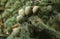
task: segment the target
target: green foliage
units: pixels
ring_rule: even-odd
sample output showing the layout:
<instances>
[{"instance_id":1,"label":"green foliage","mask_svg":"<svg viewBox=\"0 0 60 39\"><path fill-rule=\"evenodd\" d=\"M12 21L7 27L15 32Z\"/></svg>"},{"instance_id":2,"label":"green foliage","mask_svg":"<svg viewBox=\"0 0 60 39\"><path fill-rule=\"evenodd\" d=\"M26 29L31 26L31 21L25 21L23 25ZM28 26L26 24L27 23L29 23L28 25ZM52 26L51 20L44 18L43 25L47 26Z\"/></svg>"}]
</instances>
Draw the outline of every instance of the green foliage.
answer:
<instances>
[{"instance_id":1,"label":"green foliage","mask_svg":"<svg viewBox=\"0 0 60 39\"><path fill-rule=\"evenodd\" d=\"M0 3L0 9L1 15L0 13L1 18L0 19L2 19L2 24L5 26L1 27L2 30L2 32L3 30L5 34L7 32L5 31L4 30L4 27L7 27L7 31L10 33L8 37L6 38L9 39L46 39L44 38L49 39L54 39L52 38L56 39L60 39L60 0L4 0L6 1L1 0ZM17 29L15 30L13 30L13 26L18 23L22 25L19 25ZM34 8L36 6L38 6L38 9L36 10ZM24 10L19 13L19 9L20 10L22 9ZM19 16L18 20L17 22L17 18L20 14L20 17ZM22 20L24 21L19 22L20 20L21 17L21 21ZM30 8L28 8L29 5ZM34 11L32 10L34 9ZM35 10L36 12L34 12ZM1 9L2 8L4 9ZM24 14L21 14L22 13ZM34 14L35 13L37 14Z\"/></svg>"}]
</instances>

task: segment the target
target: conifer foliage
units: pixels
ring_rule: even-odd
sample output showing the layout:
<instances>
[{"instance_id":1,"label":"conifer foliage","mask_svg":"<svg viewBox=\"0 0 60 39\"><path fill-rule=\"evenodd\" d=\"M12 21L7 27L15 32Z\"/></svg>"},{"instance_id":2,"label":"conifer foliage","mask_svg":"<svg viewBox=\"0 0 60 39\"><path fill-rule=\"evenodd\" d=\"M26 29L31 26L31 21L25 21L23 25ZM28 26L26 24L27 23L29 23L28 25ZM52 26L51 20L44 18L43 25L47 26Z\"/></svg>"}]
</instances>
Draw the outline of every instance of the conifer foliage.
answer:
<instances>
[{"instance_id":1,"label":"conifer foliage","mask_svg":"<svg viewBox=\"0 0 60 39\"><path fill-rule=\"evenodd\" d=\"M0 0L0 39L60 39L60 0Z\"/></svg>"}]
</instances>

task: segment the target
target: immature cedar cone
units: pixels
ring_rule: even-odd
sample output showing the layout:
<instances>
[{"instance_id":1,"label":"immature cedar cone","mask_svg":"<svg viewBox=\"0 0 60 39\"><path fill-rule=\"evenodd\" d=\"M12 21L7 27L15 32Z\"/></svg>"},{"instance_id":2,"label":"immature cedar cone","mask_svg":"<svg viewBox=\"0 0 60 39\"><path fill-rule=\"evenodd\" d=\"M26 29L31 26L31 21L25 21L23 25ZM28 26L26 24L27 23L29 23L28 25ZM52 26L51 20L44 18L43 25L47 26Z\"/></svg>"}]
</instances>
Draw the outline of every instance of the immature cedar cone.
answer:
<instances>
[{"instance_id":1,"label":"immature cedar cone","mask_svg":"<svg viewBox=\"0 0 60 39\"><path fill-rule=\"evenodd\" d=\"M25 10L24 9L20 9L18 12L18 14L24 16L25 14Z\"/></svg>"},{"instance_id":2,"label":"immature cedar cone","mask_svg":"<svg viewBox=\"0 0 60 39\"><path fill-rule=\"evenodd\" d=\"M22 21L24 17L22 15L18 15L20 16L17 16L17 21L20 22Z\"/></svg>"},{"instance_id":3,"label":"immature cedar cone","mask_svg":"<svg viewBox=\"0 0 60 39\"><path fill-rule=\"evenodd\" d=\"M33 10L33 14L37 13L39 9L39 6L34 6Z\"/></svg>"},{"instance_id":4,"label":"immature cedar cone","mask_svg":"<svg viewBox=\"0 0 60 39\"><path fill-rule=\"evenodd\" d=\"M27 6L25 9L25 15L27 16L31 14L32 14L32 7L31 6Z\"/></svg>"}]
</instances>

